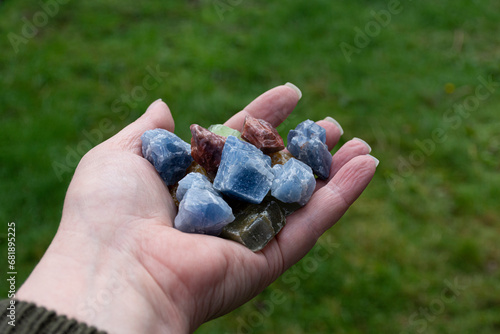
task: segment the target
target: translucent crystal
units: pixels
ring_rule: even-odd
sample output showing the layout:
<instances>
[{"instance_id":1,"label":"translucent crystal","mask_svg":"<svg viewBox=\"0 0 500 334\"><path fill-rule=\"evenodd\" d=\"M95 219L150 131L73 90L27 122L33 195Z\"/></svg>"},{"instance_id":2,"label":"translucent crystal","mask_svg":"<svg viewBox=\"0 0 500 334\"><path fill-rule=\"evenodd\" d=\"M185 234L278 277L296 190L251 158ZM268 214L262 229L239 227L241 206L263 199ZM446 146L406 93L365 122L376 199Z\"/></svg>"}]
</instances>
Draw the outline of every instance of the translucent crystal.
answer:
<instances>
[{"instance_id":1,"label":"translucent crystal","mask_svg":"<svg viewBox=\"0 0 500 334\"><path fill-rule=\"evenodd\" d=\"M178 207L179 205L179 201L177 200L176 193L178 187L178 183L174 185L168 187L169 191L170 194L173 200L175 205Z\"/></svg>"},{"instance_id":2,"label":"translucent crystal","mask_svg":"<svg viewBox=\"0 0 500 334\"><path fill-rule=\"evenodd\" d=\"M209 126L208 130L216 134L227 138L227 137L231 135L237 137L235 138L241 139L241 133L238 131L227 126L220 124L217 124Z\"/></svg>"},{"instance_id":3,"label":"translucent crystal","mask_svg":"<svg viewBox=\"0 0 500 334\"><path fill-rule=\"evenodd\" d=\"M271 169L271 158L265 155L253 145L239 140L233 136L229 136L223 149L221 162L216 176L214 180L214 188L231 197L252 203L260 203L270 189L274 175Z\"/></svg>"},{"instance_id":4,"label":"translucent crystal","mask_svg":"<svg viewBox=\"0 0 500 334\"><path fill-rule=\"evenodd\" d=\"M294 157L311 167L314 173L321 179L327 179L329 175L332 161L332 156L330 153L326 144L326 133L325 129L310 120L306 120L298 125L295 130L290 131L287 138L288 142L287 149Z\"/></svg>"},{"instance_id":5,"label":"translucent crystal","mask_svg":"<svg viewBox=\"0 0 500 334\"><path fill-rule=\"evenodd\" d=\"M268 243L282 228L286 224L286 219L278 204L274 201L270 201L259 204L253 204L249 205L243 210L237 214L234 221L224 227L220 236L229 239L239 242L254 252L258 251L265 247Z\"/></svg>"},{"instance_id":6,"label":"translucent crystal","mask_svg":"<svg viewBox=\"0 0 500 334\"><path fill-rule=\"evenodd\" d=\"M297 203L301 205L305 205L311 197L316 185L316 181L311 168L302 162L294 158L292 158L283 165L276 164L272 169L275 176L272 184L271 193L272 196L281 201L287 203Z\"/></svg>"},{"instance_id":7,"label":"translucent crystal","mask_svg":"<svg viewBox=\"0 0 500 334\"><path fill-rule=\"evenodd\" d=\"M198 173L190 173L180 181L177 190L177 197L180 201L178 213L175 219L174 224L175 228L185 232L202 234L219 235L223 227L235 219L234 218L231 207L226 203L222 197L213 187L206 176Z\"/></svg>"},{"instance_id":8,"label":"translucent crystal","mask_svg":"<svg viewBox=\"0 0 500 334\"><path fill-rule=\"evenodd\" d=\"M288 203L282 202L274 198L274 199L278 204L282 211L286 217L290 215L302 207L300 204L296 203Z\"/></svg>"},{"instance_id":9,"label":"translucent crystal","mask_svg":"<svg viewBox=\"0 0 500 334\"><path fill-rule=\"evenodd\" d=\"M210 178L208 174L204 168L195 161L193 161L193 162L188 168L186 172L187 174L193 172L199 173L204 175Z\"/></svg>"},{"instance_id":10,"label":"translucent crystal","mask_svg":"<svg viewBox=\"0 0 500 334\"><path fill-rule=\"evenodd\" d=\"M192 162L191 151L190 145L171 132L163 129L147 130L141 137L142 145L142 153L144 158L151 162L167 185L172 185L179 181L185 174L186 170Z\"/></svg>"},{"instance_id":11,"label":"translucent crystal","mask_svg":"<svg viewBox=\"0 0 500 334\"><path fill-rule=\"evenodd\" d=\"M277 164L283 165L289 160L293 157L290 153L285 150L280 150L282 151L275 152L268 155L271 157L271 161L272 165L273 166Z\"/></svg>"}]
</instances>

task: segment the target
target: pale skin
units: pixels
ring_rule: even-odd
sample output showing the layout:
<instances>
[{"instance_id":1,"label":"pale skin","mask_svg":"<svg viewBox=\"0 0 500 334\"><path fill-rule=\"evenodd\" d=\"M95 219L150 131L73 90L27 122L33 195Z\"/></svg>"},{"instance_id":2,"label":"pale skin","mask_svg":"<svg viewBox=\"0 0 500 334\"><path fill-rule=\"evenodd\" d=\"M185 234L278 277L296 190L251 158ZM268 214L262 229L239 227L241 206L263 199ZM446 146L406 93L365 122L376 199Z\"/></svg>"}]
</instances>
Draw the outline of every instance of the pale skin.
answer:
<instances>
[{"instance_id":1,"label":"pale skin","mask_svg":"<svg viewBox=\"0 0 500 334\"><path fill-rule=\"evenodd\" d=\"M371 149L360 141L352 140L341 147L333 157L333 166L328 180L318 182L316 191L308 204L287 218L286 227L261 251L254 253L238 243L211 236L184 233L172 228L177 209L166 187L152 165L142 157L140 136L147 130L159 127L174 132L174 121L166 104L159 99L149 107L145 114L113 137L92 149L80 161L67 192L60 226L46 253L16 295L19 300L31 301L111 333L190 333L207 321L228 313L257 295L300 259L313 247L320 236L338 221L369 183L375 173L376 161L368 154ZM289 86L278 86L263 94L226 122L228 126L240 129L246 115L264 119L277 126L287 118L299 100L297 93ZM329 121L317 122L327 130L327 145L331 150L338 141L342 131Z\"/></svg>"}]
</instances>

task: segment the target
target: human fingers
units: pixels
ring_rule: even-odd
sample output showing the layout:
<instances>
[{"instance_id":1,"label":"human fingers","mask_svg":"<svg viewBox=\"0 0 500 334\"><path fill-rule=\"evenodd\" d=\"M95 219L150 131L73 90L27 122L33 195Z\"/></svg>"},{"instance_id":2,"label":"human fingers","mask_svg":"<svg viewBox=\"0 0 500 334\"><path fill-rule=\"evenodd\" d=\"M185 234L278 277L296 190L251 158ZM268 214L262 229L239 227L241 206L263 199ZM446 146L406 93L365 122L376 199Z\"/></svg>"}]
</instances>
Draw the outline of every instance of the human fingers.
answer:
<instances>
[{"instance_id":1,"label":"human fingers","mask_svg":"<svg viewBox=\"0 0 500 334\"><path fill-rule=\"evenodd\" d=\"M315 192L308 204L287 218L287 223L281 232L276 237L283 262L283 267L285 270L302 258L314 245L319 237L339 220L346 211L360 195L366 187L372 178L375 172L377 163L371 156L365 155L353 158L342 167L325 186Z\"/></svg>"},{"instance_id":2,"label":"human fingers","mask_svg":"<svg viewBox=\"0 0 500 334\"><path fill-rule=\"evenodd\" d=\"M315 122L326 130L326 143L328 147L328 150L332 150L338 142L343 133L343 129L337 121L331 117L327 117L323 120Z\"/></svg>"},{"instance_id":3,"label":"human fingers","mask_svg":"<svg viewBox=\"0 0 500 334\"><path fill-rule=\"evenodd\" d=\"M109 144L117 146L125 150L141 155L141 142L140 138L144 132L151 129L162 128L172 132L174 131L174 121L168 106L160 98L151 104L143 115L134 122L130 124L109 140Z\"/></svg>"},{"instance_id":4,"label":"human fingers","mask_svg":"<svg viewBox=\"0 0 500 334\"><path fill-rule=\"evenodd\" d=\"M267 121L276 127L284 121L293 110L300 99L302 95L299 89L294 84L287 83L287 84L273 88L262 94L254 100L241 111L237 113L224 124L234 129L240 130L242 127L246 116L249 115L256 118L263 119Z\"/></svg>"},{"instance_id":5,"label":"human fingers","mask_svg":"<svg viewBox=\"0 0 500 334\"><path fill-rule=\"evenodd\" d=\"M368 143L363 140L356 137L351 140L347 142L333 155L332 162L332 166L330 172L330 179L349 161L355 157L361 155L365 155L371 153L371 148Z\"/></svg>"},{"instance_id":6,"label":"human fingers","mask_svg":"<svg viewBox=\"0 0 500 334\"><path fill-rule=\"evenodd\" d=\"M369 154L371 151L371 147L363 140L356 137L346 143L333 155L332 160L329 177L327 180L317 180L316 188L315 191L316 191L325 186L328 182L344 165L356 156L365 155Z\"/></svg>"}]
</instances>

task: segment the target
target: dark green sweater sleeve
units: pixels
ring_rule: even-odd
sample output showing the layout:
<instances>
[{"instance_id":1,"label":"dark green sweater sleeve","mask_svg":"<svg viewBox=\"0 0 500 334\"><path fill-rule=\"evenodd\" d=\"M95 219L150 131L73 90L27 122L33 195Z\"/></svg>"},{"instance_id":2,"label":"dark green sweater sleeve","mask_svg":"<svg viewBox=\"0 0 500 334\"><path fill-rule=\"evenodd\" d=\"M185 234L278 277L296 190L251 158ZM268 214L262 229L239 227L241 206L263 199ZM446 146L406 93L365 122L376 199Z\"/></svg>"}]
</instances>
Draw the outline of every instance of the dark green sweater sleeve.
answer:
<instances>
[{"instance_id":1,"label":"dark green sweater sleeve","mask_svg":"<svg viewBox=\"0 0 500 334\"><path fill-rule=\"evenodd\" d=\"M15 300L13 305L10 299L0 300L0 333L5 334L11 333L22 334L84 334L107 334L95 328L58 314L43 307L40 307L32 303Z\"/></svg>"}]
</instances>

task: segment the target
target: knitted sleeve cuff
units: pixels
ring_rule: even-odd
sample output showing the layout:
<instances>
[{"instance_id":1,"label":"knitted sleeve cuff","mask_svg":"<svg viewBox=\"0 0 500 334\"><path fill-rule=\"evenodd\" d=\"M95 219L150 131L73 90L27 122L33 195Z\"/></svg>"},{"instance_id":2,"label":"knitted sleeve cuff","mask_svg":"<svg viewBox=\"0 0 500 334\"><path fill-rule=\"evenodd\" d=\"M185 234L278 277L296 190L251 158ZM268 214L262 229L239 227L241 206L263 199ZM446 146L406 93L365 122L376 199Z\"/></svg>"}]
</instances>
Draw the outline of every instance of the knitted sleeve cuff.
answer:
<instances>
[{"instance_id":1,"label":"knitted sleeve cuff","mask_svg":"<svg viewBox=\"0 0 500 334\"><path fill-rule=\"evenodd\" d=\"M29 333L36 334L40 333L47 334L105 334L107 333L73 319L69 319L65 316L56 314L54 311L50 311L43 307L38 306L32 303L16 300L5 299L0 301L0 332L5 334L12 333L20 334Z\"/></svg>"}]
</instances>

